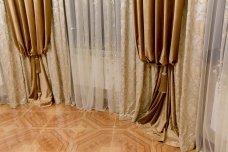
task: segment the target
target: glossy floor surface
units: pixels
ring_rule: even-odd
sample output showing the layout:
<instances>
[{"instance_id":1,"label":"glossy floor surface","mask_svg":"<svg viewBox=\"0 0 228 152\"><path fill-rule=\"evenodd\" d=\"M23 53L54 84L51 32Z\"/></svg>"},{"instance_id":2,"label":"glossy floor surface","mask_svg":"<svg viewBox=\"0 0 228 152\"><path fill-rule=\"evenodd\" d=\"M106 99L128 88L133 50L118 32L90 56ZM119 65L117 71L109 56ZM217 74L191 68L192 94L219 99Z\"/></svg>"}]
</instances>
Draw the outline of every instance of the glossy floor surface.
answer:
<instances>
[{"instance_id":1,"label":"glossy floor surface","mask_svg":"<svg viewBox=\"0 0 228 152\"><path fill-rule=\"evenodd\" d=\"M178 148L171 147L154 141L143 133L137 126L129 121L120 121L117 115L106 112L96 112L94 111L88 112L69 106L58 105L46 108L41 108L27 105L12 109L5 105L0 105L0 152L64 152L72 152L180 152Z\"/></svg>"}]
</instances>

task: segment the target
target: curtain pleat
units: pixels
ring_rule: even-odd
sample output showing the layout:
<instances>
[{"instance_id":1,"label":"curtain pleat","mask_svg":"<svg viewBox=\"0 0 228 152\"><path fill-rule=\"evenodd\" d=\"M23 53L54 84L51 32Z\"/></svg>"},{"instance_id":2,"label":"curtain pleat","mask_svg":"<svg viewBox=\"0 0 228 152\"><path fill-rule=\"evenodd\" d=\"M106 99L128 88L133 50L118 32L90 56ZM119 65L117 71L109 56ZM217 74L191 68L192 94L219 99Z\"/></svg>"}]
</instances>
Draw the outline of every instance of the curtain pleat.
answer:
<instances>
[{"instance_id":1,"label":"curtain pleat","mask_svg":"<svg viewBox=\"0 0 228 152\"><path fill-rule=\"evenodd\" d=\"M1 63L0 64L0 104L3 104L7 102L8 101L7 98L6 90L5 81L3 77L3 75Z\"/></svg>"},{"instance_id":2,"label":"curtain pleat","mask_svg":"<svg viewBox=\"0 0 228 152\"><path fill-rule=\"evenodd\" d=\"M49 72L49 75L55 103L59 104L60 103L64 103L68 105L73 101L73 97L71 93L72 89L71 84L72 86L71 75L71 67L68 44L67 31L67 27L65 17L64 5L65 1L63 0L52 0L53 16L52 28L51 37L50 48L48 52L47 53L46 60L46 64L45 64Z\"/></svg>"},{"instance_id":3,"label":"curtain pleat","mask_svg":"<svg viewBox=\"0 0 228 152\"><path fill-rule=\"evenodd\" d=\"M94 109L102 111L107 108L111 111L115 112L119 112L119 98L120 90L119 88L120 84L119 77L120 75L119 68L121 56L120 44L121 40L120 35L121 28L120 27L120 6L121 0L108 1L100 0L91 0L87 1L75 0L65 0L66 8L66 14L68 26L68 30L71 62L72 70L73 95L74 97L73 101L76 106L85 109Z\"/></svg>"},{"instance_id":4,"label":"curtain pleat","mask_svg":"<svg viewBox=\"0 0 228 152\"><path fill-rule=\"evenodd\" d=\"M139 0L134 0L134 7L135 25L136 41L137 49L139 54L139 58L144 61L151 63L162 64L162 65L173 64L177 62L178 54L178 50L180 34L182 17L183 14L184 0L147 0L143 1Z\"/></svg>"},{"instance_id":5,"label":"curtain pleat","mask_svg":"<svg viewBox=\"0 0 228 152\"><path fill-rule=\"evenodd\" d=\"M178 135L178 128L176 120L175 112L175 108L174 65L177 61L178 57L178 49L180 37L180 32L182 20L184 4L184 0L159 0L149 1L134 0L134 8L135 24L136 28L135 33L136 42L139 58L143 61L147 63L155 63L157 67L157 74L156 83L153 92L152 100L147 113L137 121L143 124L149 123L152 125L156 124L157 127L160 128L159 132L164 133L168 128L170 120L172 116L172 128L174 132ZM166 107L166 115L163 117L161 117L161 113L164 106Z\"/></svg>"},{"instance_id":6,"label":"curtain pleat","mask_svg":"<svg viewBox=\"0 0 228 152\"><path fill-rule=\"evenodd\" d=\"M165 118L160 120L161 125L158 127L161 128L160 132L166 132L167 129L169 124L171 125L174 132L178 135L178 130L176 118L175 100L174 75L173 66L168 67L158 67L158 73L159 73L157 78L155 87L152 98L152 102L150 106L149 107L147 114L138 121L143 124L150 122L149 123L153 125L154 124L158 121L164 105L166 108L166 113ZM162 74L163 72L167 73L166 75ZM168 121L172 120L171 121L171 122Z\"/></svg>"},{"instance_id":7,"label":"curtain pleat","mask_svg":"<svg viewBox=\"0 0 228 152\"><path fill-rule=\"evenodd\" d=\"M64 12L64 0L58 0L47 1L45 0L43 4L43 14L49 13L47 14L44 24L44 33L49 33L51 30L51 35L44 35L48 37L42 42L43 46L43 51L44 55L39 55L40 69L41 71L45 71L46 75L39 75L42 93L40 97L44 103L48 100L50 102L50 88L51 88L53 97L56 104L60 103L71 104L71 82L66 80L70 80L70 65L68 45L67 39L66 26ZM0 0L0 22L0 38L2 43L0 43L1 47L0 52L0 62L2 65L2 72L5 82L5 91L8 98L8 102L13 108L19 104L23 104L27 102L32 92L31 89L32 85L35 86L32 82L31 71L35 65L32 66L30 62L32 57L27 57L18 51L14 42L15 42L12 27L9 34L8 22L10 22L9 18L7 18L8 12L6 16L5 4L7 4L2 0ZM32 100L34 104L41 105L41 100ZM31 46L28 40L25 46L31 50ZM29 31L27 34L23 34L23 36L27 35L25 39L30 38ZM24 1L16 1L21 4ZM47 8L51 7L51 13ZM48 81L49 85L44 85ZM28 26L27 24L23 24L23 26ZM53 13L53 17L49 15ZM50 40L51 40L50 45L48 45ZM47 106L45 103L43 106ZM50 21L50 17L52 18ZM49 26L51 23L51 27Z\"/></svg>"},{"instance_id":8,"label":"curtain pleat","mask_svg":"<svg viewBox=\"0 0 228 152\"><path fill-rule=\"evenodd\" d=\"M167 117L167 105L170 105L165 101L159 117L156 123L152 125L149 123L141 125L140 126L145 132L156 140L165 142L167 144L174 146L180 146L181 151L191 151L195 146L195 131L196 125L197 105L199 100L200 90L200 85L201 69L204 34L204 30L206 21L205 13L207 12L207 0L197 1L189 1L185 0L185 5L181 28L180 41L177 47L179 49L178 54L173 53L174 56L178 55L178 64L175 64L173 69L174 77L170 82L173 82L175 90L175 95L171 99L171 111L169 123L167 130L163 132L164 123ZM140 59L146 61L141 63L136 60L136 68L140 67L146 63L145 70L139 70L137 75L139 78L135 80L134 69L130 72L128 70L126 75L131 73L131 81L137 81L136 86L132 89L139 90L132 100L125 100L130 104L125 103L126 111L134 111L133 113L140 118L146 115L146 111L150 106L154 93L152 88L155 88L156 82L159 73L155 74L158 70L161 65L155 66L147 64L148 60L142 57ZM164 35L158 33L162 33L161 28L157 25L155 32L158 31L156 36L160 36L159 40ZM125 88L128 88L127 93L130 92L133 94L133 90L127 87L130 84L126 84ZM129 60L128 57L126 63L131 62L132 64L135 58ZM159 17L156 22L163 21L162 16ZM124 12L133 13L135 18L135 11L128 11ZM175 133L176 127L173 126L177 126L179 134ZM140 55L139 47L137 47L137 52L140 57ZM155 59L161 55L157 52ZM153 71L152 73L148 73L146 69ZM176 62L172 56L171 61ZM134 0L129 0L128 3L129 3ZM164 2L159 0L156 2ZM126 65L124 69L128 69ZM171 96L174 92L170 92ZM130 96L126 95L126 99ZM131 45L135 46L132 42ZM163 41L157 41L161 43ZM171 58L170 54L168 58ZM160 60L151 62L157 62ZM142 77L143 74L146 77ZM130 108L135 106L135 108ZM156 78L153 77L156 75Z\"/></svg>"},{"instance_id":9,"label":"curtain pleat","mask_svg":"<svg viewBox=\"0 0 228 152\"><path fill-rule=\"evenodd\" d=\"M32 1L12 0L6 0L5 3L6 8L9 20L9 22L13 35L15 43L18 49L22 54L27 56L30 58L31 70L31 85L29 98L33 101L40 100L41 104L50 104L52 101L52 93L46 71L44 68L41 56L47 49L50 40L51 28L51 22L52 8L50 0L45 1L37 0Z\"/></svg>"},{"instance_id":10,"label":"curtain pleat","mask_svg":"<svg viewBox=\"0 0 228 152\"><path fill-rule=\"evenodd\" d=\"M180 47L180 51L178 54L178 63L175 67L174 73L175 89L175 102L171 102L171 106L176 107L176 113L171 113L169 123L173 121L178 123L179 133L179 139L173 132L172 125L169 125L166 133L166 137L162 141L172 145L180 146L183 151L188 151L195 147L195 124L196 110L199 93L199 85L202 44L206 9L205 8L206 0L201 1L188 1L188 6L186 7L185 22L182 26L182 33ZM159 70L154 66L139 61L135 49L133 26L133 13L132 6L133 0L121 0L121 55L125 59L121 60L121 68L120 70L123 75L121 77L121 91L119 94L121 101L119 106L121 118L131 118L134 120L143 114L150 105L150 102L153 96L152 92L155 84L155 72ZM50 81L54 97L56 102L60 103L64 101L69 105L71 97L71 83L68 75L70 66L66 35L66 29L63 6L64 0L52 0L53 13L53 17L50 49L47 53L47 55L42 57L43 63ZM0 49L0 61L2 65L2 72L10 105L15 106L26 102L31 79L28 75L31 69L29 58L20 55L14 46L11 35L8 32L7 22L5 18L5 9L3 0L0 0ZM160 130L162 130L154 125L150 126L143 125L145 132L153 136L154 134L164 137ZM160 118L166 117L167 111L167 106L163 106ZM151 60L160 56L159 52L153 54L149 57L149 52L147 56ZM77 38L76 34L68 40L73 44ZM72 27L72 32L79 32ZM93 5L89 5L91 9L94 9ZM155 28L163 29L159 25ZM95 23L92 19L90 24ZM91 11L91 16L95 16ZM156 36L161 36L158 32ZM157 21L163 21L158 18ZM163 105L167 105L165 101ZM159 31L154 29L154 32ZM91 32L92 36L95 33ZM174 81L171 78L170 82ZM156 122L159 126L159 121ZM148 3L152 2L148 0ZM159 61L153 61L157 63ZM74 7L74 5L69 6Z\"/></svg>"},{"instance_id":11,"label":"curtain pleat","mask_svg":"<svg viewBox=\"0 0 228 152\"><path fill-rule=\"evenodd\" d=\"M23 104L27 102L27 98L28 90L26 89L26 85L24 77L24 72L22 68L21 69L22 62L22 58L23 58L20 54L18 50L13 42L15 41L13 36L12 36L14 32L11 29L11 35L9 32L9 28L7 22L7 17L6 13L5 4L3 0L1 0L0 3L0 16L1 14L0 21L0 41L1 39L0 48L0 60L2 67L2 73L5 80L5 87L6 93L8 97L8 101L11 107L15 107L19 104L17 103Z\"/></svg>"},{"instance_id":12,"label":"curtain pleat","mask_svg":"<svg viewBox=\"0 0 228 152\"><path fill-rule=\"evenodd\" d=\"M227 99L228 83L227 79L228 75L227 67L228 59L228 38L227 40L228 32L228 0L210 0L204 5L207 7L207 11L205 14L206 20L204 41L203 55L202 59L203 61L201 69L202 72L200 86L200 94L198 106L197 120L196 135L196 146L198 151L217 152L228 152L228 134L227 129L228 123L227 119L228 105Z\"/></svg>"}]
</instances>

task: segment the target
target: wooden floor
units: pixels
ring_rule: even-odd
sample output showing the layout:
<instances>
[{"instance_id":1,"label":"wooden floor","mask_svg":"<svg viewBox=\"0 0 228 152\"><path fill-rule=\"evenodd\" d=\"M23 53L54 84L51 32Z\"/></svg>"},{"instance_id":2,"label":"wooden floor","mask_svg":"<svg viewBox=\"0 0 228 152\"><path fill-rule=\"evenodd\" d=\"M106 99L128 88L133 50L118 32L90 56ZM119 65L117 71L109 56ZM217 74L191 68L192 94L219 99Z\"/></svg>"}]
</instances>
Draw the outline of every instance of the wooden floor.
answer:
<instances>
[{"instance_id":1,"label":"wooden floor","mask_svg":"<svg viewBox=\"0 0 228 152\"><path fill-rule=\"evenodd\" d=\"M0 105L0 152L54 152L108 152L180 152L178 148L171 147L158 142L153 141L150 137L146 136L137 126L129 121L120 121L116 114L111 114L107 112L94 112L96 111L88 112L74 108L76 107L59 105L46 108L41 108L27 105L18 107L17 109L12 109L5 105Z\"/></svg>"}]
</instances>

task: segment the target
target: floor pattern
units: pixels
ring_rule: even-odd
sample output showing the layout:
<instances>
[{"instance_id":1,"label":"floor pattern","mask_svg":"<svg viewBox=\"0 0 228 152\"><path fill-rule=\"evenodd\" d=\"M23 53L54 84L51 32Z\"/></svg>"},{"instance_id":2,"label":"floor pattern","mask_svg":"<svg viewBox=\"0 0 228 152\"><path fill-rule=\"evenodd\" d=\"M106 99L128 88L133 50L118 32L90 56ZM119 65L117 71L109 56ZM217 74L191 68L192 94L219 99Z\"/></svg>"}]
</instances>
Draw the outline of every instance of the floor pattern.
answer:
<instances>
[{"instance_id":1,"label":"floor pattern","mask_svg":"<svg viewBox=\"0 0 228 152\"><path fill-rule=\"evenodd\" d=\"M0 152L179 152L179 149L154 141L148 136L143 133L137 126L129 121L120 121L117 115L109 112L99 112L91 111L89 112L77 109L75 107L58 105L47 108L42 108L26 105L13 109L6 105L0 105Z\"/></svg>"}]
</instances>

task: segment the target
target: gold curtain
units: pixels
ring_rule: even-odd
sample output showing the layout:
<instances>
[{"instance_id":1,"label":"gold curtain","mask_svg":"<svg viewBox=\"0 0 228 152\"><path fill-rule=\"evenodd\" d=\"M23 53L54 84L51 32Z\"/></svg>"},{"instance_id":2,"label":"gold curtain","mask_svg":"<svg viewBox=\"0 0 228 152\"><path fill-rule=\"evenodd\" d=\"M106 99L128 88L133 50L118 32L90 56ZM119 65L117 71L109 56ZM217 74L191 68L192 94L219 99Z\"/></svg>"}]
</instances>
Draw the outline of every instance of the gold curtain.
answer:
<instances>
[{"instance_id":1,"label":"gold curtain","mask_svg":"<svg viewBox=\"0 0 228 152\"><path fill-rule=\"evenodd\" d=\"M40 105L50 105L52 102L52 93L49 80L48 81L47 71L45 71L44 64L41 56L47 52L51 34L51 27L52 7L51 0L32 0L28 1L22 0L6 0L5 3L7 13L11 30L11 33L16 46L22 55L28 56L30 61L31 67L31 84L30 93L29 97L30 101L39 101Z\"/></svg>"},{"instance_id":2,"label":"gold curtain","mask_svg":"<svg viewBox=\"0 0 228 152\"><path fill-rule=\"evenodd\" d=\"M178 135L178 128L177 124L175 106L174 73L174 66L178 59L178 52L180 35L184 4L184 0L134 0L135 33L136 43L138 54L140 59L144 62L152 64L156 64L157 70L157 75L155 87L153 93L152 100L147 113L142 117L138 119L139 123L144 124L149 123L157 128L158 132L165 133L169 126L170 125L175 134ZM165 116L161 115L161 111L165 109Z\"/></svg>"}]
</instances>

